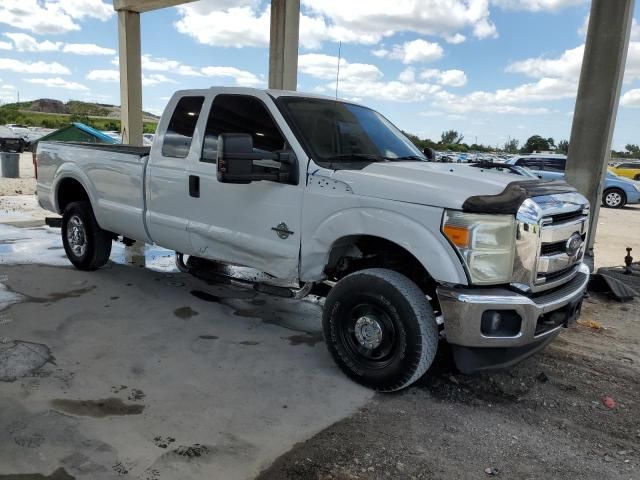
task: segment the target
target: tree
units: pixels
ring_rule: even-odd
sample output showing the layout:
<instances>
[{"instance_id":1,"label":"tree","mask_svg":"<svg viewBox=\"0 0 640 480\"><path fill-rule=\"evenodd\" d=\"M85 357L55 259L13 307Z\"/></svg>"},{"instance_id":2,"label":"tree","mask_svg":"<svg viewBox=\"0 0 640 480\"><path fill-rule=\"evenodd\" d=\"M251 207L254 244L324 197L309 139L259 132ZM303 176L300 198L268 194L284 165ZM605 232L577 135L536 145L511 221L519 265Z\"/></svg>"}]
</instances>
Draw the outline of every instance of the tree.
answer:
<instances>
[{"instance_id":1,"label":"tree","mask_svg":"<svg viewBox=\"0 0 640 480\"><path fill-rule=\"evenodd\" d=\"M536 151L547 151L552 149L552 146L555 147L554 143L552 138L546 139L538 135L534 135L529 138L521 150L522 153L532 153Z\"/></svg>"},{"instance_id":2,"label":"tree","mask_svg":"<svg viewBox=\"0 0 640 480\"><path fill-rule=\"evenodd\" d=\"M464 137L455 130L449 130L441 133L441 144L443 145L460 144Z\"/></svg>"},{"instance_id":3,"label":"tree","mask_svg":"<svg viewBox=\"0 0 640 480\"><path fill-rule=\"evenodd\" d=\"M509 141L504 144L504 150L509 153L514 153L512 154L518 153L519 140L515 139L510 139Z\"/></svg>"},{"instance_id":4,"label":"tree","mask_svg":"<svg viewBox=\"0 0 640 480\"><path fill-rule=\"evenodd\" d=\"M558 143L557 147L557 151L561 152L566 155L567 153L568 155L569 147L569 142L566 140L562 140Z\"/></svg>"},{"instance_id":5,"label":"tree","mask_svg":"<svg viewBox=\"0 0 640 480\"><path fill-rule=\"evenodd\" d=\"M640 147L636 144L627 144L626 146L625 144L625 149L630 153L632 157L640 157Z\"/></svg>"}]
</instances>

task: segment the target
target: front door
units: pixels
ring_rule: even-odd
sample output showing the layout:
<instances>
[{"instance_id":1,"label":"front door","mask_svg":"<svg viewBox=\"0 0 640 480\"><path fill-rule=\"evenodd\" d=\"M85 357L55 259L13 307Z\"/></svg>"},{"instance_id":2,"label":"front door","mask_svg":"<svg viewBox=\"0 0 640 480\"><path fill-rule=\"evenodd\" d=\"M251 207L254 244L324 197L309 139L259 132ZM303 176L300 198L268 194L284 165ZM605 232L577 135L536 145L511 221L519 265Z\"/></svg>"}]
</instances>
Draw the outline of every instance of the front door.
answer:
<instances>
[{"instance_id":1,"label":"front door","mask_svg":"<svg viewBox=\"0 0 640 480\"><path fill-rule=\"evenodd\" d=\"M286 125L271 98L265 92L250 95L219 94L214 97L202 141L203 148L200 158L192 163L189 172L193 188L199 187L191 193L188 228L193 249L196 255L226 263L254 268L292 284L297 281L301 232L301 218L304 176L297 182L281 183L273 181L258 181L247 184L231 184L218 182L216 168L218 135L222 133L246 133L252 135L255 152L264 151L273 152L291 150L294 143L299 161L303 161L303 155L290 131L283 132L277 125ZM255 161L264 169L281 169L279 162ZM297 165L290 168L299 169Z\"/></svg>"}]
</instances>

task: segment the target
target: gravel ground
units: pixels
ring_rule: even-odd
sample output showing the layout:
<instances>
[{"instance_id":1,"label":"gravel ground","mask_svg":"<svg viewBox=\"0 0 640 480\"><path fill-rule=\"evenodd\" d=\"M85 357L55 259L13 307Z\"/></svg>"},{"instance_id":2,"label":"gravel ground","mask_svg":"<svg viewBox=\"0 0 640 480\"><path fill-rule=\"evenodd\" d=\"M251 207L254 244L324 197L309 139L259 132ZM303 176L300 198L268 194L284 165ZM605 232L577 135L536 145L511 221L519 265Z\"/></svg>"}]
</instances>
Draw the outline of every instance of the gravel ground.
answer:
<instances>
[{"instance_id":1,"label":"gravel ground","mask_svg":"<svg viewBox=\"0 0 640 480\"><path fill-rule=\"evenodd\" d=\"M459 375L451 365L448 353L444 349L437 363L417 385L398 394L377 396L356 414L339 422L288 452L258 477L262 480L289 479L382 479L386 478L419 479L478 479L495 475L511 479L640 479L640 318L638 314L640 303L618 304L603 298L591 298L585 304L580 324L564 333L543 352L508 372L471 376ZM608 395L615 401L614 409L607 408L603 401Z\"/></svg>"},{"instance_id":2,"label":"gravel ground","mask_svg":"<svg viewBox=\"0 0 640 480\"><path fill-rule=\"evenodd\" d=\"M11 195L31 195L35 193L36 189L36 181L34 175L34 170L32 158L32 154L30 152L21 154L20 163L20 178L0 178L0 196Z\"/></svg>"}]
</instances>

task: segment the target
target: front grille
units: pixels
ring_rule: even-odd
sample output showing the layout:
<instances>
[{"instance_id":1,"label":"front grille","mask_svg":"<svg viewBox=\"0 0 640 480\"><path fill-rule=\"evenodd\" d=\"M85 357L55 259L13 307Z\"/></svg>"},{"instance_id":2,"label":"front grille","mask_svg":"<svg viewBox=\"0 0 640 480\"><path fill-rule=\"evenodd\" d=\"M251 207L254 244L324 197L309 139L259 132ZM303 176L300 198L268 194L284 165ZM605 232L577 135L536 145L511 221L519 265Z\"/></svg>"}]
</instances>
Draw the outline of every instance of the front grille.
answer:
<instances>
[{"instance_id":1,"label":"front grille","mask_svg":"<svg viewBox=\"0 0 640 480\"><path fill-rule=\"evenodd\" d=\"M540 252L541 256L546 256L558 254L565 253L566 249L566 241L561 241L553 243L542 244Z\"/></svg>"},{"instance_id":2,"label":"front grille","mask_svg":"<svg viewBox=\"0 0 640 480\"><path fill-rule=\"evenodd\" d=\"M552 215L546 218L551 220L551 223L556 224L569 222L580 218L585 216L581 210L578 211L566 212Z\"/></svg>"}]
</instances>

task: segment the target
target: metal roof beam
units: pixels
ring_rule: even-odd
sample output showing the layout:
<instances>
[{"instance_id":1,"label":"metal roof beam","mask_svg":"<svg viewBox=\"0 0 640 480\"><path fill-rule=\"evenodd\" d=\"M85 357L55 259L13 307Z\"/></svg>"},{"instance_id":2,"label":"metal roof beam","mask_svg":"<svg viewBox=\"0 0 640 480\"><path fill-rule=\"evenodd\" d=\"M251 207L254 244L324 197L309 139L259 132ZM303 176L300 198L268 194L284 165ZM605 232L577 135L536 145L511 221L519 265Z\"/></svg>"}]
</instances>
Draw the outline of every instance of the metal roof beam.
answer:
<instances>
[{"instance_id":1,"label":"metal roof beam","mask_svg":"<svg viewBox=\"0 0 640 480\"><path fill-rule=\"evenodd\" d=\"M114 9L117 11L129 11L142 13L163 8L171 7L195 1L196 0L113 0Z\"/></svg>"}]
</instances>

